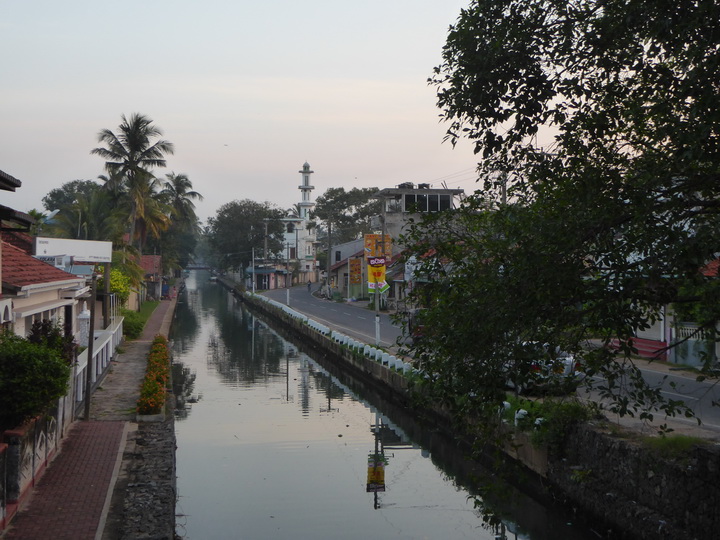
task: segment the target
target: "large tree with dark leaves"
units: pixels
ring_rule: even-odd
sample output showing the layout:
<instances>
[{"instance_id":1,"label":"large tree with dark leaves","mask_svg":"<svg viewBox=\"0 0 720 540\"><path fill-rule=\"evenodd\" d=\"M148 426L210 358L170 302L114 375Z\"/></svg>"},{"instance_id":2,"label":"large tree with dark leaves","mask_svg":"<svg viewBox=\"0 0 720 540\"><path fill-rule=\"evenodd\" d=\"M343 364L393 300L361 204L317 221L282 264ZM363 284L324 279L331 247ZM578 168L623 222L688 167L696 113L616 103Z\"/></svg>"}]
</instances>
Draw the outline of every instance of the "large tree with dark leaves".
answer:
<instances>
[{"instance_id":1,"label":"large tree with dark leaves","mask_svg":"<svg viewBox=\"0 0 720 540\"><path fill-rule=\"evenodd\" d=\"M370 226L370 218L380 213L380 202L372 198L378 188L353 188L347 192L343 187L339 188L330 188L322 195L317 198L315 207L312 213L312 218L317 219L324 223L326 233L330 224L333 245L339 244L359 238L364 234L372 232Z\"/></svg>"},{"instance_id":2,"label":"large tree with dark leaves","mask_svg":"<svg viewBox=\"0 0 720 540\"><path fill-rule=\"evenodd\" d=\"M446 136L453 144L461 137L471 138L480 157L478 191L453 216L441 215L413 229L408 240L422 258L422 272L436 279L423 289L425 335L415 350L441 397L458 406L493 412L509 376L522 385L533 379L531 342L561 347L584 357L589 375L598 375L596 385L614 411L650 417L654 408L676 413L678 403L664 401L658 392L647 387L631 359L633 334L659 320L667 306L693 317L710 337L715 335L720 313L718 278L708 277L700 270L720 254L720 5L714 1L475 0L451 28L440 65L429 82L438 87L438 103L450 125ZM606 345L620 342L619 356L602 346L590 349L587 344Z\"/></svg>"},{"instance_id":3,"label":"large tree with dark leaves","mask_svg":"<svg viewBox=\"0 0 720 540\"><path fill-rule=\"evenodd\" d=\"M261 203L246 199L232 201L221 206L214 217L209 218L207 235L217 266L221 268L247 268L252 260L253 249L258 260L271 260L274 253L283 253L284 228L280 219L284 216L284 211L267 202ZM267 253L263 252L267 244Z\"/></svg>"}]
</instances>

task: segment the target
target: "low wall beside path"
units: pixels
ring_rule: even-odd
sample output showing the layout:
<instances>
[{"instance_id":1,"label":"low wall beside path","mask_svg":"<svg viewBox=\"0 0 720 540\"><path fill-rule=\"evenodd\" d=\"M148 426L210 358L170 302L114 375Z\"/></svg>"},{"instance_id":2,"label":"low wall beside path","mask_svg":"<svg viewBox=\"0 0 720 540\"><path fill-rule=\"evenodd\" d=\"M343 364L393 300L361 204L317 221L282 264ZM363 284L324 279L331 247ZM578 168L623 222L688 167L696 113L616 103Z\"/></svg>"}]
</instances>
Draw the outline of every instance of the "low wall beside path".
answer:
<instances>
[{"instance_id":1,"label":"low wall beside path","mask_svg":"<svg viewBox=\"0 0 720 540\"><path fill-rule=\"evenodd\" d=\"M607 526L609 538L710 540L718 537L720 525L720 447L716 445L697 446L680 457L668 458L649 450L635 438L625 437L602 426L589 423L573 429L560 453L553 454L546 449L533 447L525 433L516 433L514 443L520 447L508 446L507 454L526 468L534 487L540 486L547 496L563 500ZM288 314L286 310L260 297L237 290L232 283L221 280L224 286L244 302L282 325L328 360L357 377L372 384L396 402L410 406L408 380L405 375L342 345L301 319ZM442 417L442 412L437 410L437 418Z\"/></svg>"}]
</instances>

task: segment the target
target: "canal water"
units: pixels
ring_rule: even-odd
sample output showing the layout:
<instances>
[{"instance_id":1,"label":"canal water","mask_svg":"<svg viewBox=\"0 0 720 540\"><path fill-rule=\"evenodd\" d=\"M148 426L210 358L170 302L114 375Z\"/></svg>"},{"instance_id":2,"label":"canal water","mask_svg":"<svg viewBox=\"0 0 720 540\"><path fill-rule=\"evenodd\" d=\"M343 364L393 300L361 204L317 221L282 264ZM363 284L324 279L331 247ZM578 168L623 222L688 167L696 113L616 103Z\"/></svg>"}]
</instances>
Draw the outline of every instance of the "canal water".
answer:
<instances>
[{"instance_id":1,"label":"canal water","mask_svg":"<svg viewBox=\"0 0 720 540\"><path fill-rule=\"evenodd\" d=\"M548 508L509 486L498 486L492 475L464 459L462 451L440 434L424 427L366 387L311 356L246 309L203 271L193 271L186 280L186 291L180 296L173 331L174 391L181 396L176 414L178 503L177 533L189 540L227 539L362 540L370 539L598 539L598 535L563 508ZM494 484L491 496L483 487ZM496 517L488 521L488 510Z\"/></svg>"}]
</instances>

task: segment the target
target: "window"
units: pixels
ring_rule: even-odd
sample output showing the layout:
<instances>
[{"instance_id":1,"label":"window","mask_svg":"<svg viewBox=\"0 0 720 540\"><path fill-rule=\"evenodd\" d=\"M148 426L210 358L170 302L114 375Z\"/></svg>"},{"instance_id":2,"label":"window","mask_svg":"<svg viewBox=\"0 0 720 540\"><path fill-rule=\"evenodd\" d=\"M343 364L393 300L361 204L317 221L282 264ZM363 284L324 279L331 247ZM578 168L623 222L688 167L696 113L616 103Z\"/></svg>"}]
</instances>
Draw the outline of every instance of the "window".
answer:
<instances>
[{"instance_id":1,"label":"window","mask_svg":"<svg viewBox=\"0 0 720 540\"><path fill-rule=\"evenodd\" d=\"M416 197L416 212L424 213L428 211L428 196L425 194L417 194Z\"/></svg>"},{"instance_id":2,"label":"window","mask_svg":"<svg viewBox=\"0 0 720 540\"><path fill-rule=\"evenodd\" d=\"M414 194L406 194L404 197L404 211L407 212L415 212L415 207L416 199Z\"/></svg>"},{"instance_id":3,"label":"window","mask_svg":"<svg viewBox=\"0 0 720 540\"><path fill-rule=\"evenodd\" d=\"M428 211L431 212L437 212L439 209L439 202L438 195L434 194L430 194L432 195L428 195Z\"/></svg>"},{"instance_id":4,"label":"window","mask_svg":"<svg viewBox=\"0 0 720 540\"><path fill-rule=\"evenodd\" d=\"M451 200L450 195L439 195L439 210L442 211L449 210L451 207Z\"/></svg>"},{"instance_id":5,"label":"window","mask_svg":"<svg viewBox=\"0 0 720 540\"><path fill-rule=\"evenodd\" d=\"M335 252L335 262L340 262L341 260L341 250L340 252L339 250Z\"/></svg>"}]
</instances>

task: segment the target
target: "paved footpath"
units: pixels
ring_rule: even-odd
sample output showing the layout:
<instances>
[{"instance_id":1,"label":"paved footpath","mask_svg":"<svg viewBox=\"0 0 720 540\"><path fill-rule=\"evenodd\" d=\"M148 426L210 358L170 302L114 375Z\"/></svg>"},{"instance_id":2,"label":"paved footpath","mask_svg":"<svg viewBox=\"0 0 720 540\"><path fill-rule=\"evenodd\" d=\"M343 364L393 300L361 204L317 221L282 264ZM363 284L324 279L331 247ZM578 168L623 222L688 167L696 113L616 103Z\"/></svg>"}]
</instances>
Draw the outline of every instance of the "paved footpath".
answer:
<instances>
[{"instance_id":1,"label":"paved footpath","mask_svg":"<svg viewBox=\"0 0 720 540\"><path fill-rule=\"evenodd\" d=\"M140 338L123 346L124 351L113 361L111 369L93 395L91 402L91 421L76 421L61 445L61 450L45 472L22 509L13 519L1 540L89 540L102 538L127 439L128 431L134 429L135 407L146 364L146 357L153 338L159 333L168 335L176 300L161 302L148 320Z\"/></svg>"}]
</instances>

